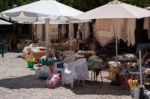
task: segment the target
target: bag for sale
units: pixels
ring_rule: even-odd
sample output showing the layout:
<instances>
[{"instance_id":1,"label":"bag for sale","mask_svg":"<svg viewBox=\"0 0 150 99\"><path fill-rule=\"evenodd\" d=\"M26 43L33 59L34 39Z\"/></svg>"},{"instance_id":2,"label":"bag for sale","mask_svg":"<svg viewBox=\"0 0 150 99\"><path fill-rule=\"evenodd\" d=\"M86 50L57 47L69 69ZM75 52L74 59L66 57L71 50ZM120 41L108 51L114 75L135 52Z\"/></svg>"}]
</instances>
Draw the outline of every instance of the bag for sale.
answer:
<instances>
[{"instance_id":1,"label":"bag for sale","mask_svg":"<svg viewBox=\"0 0 150 99\"><path fill-rule=\"evenodd\" d=\"M47 78L48 78L51 73L48 66L44 65L45 66L42 66L38 69L37 69L35 73L38 78L44 78L42 79Z\"/></svg>"},{"instance_id":2,"label":"bag for sale","mask_svg":"<svg viewBox=\"0 0 150 99\"><path fill-rule=\"evenodd\" d=\"M60 74L58 73L54 74L50 74L50 75L47 80L47 87L50 88L54 88L59 82L60 78Z\"/></svg>"}]
</instances>

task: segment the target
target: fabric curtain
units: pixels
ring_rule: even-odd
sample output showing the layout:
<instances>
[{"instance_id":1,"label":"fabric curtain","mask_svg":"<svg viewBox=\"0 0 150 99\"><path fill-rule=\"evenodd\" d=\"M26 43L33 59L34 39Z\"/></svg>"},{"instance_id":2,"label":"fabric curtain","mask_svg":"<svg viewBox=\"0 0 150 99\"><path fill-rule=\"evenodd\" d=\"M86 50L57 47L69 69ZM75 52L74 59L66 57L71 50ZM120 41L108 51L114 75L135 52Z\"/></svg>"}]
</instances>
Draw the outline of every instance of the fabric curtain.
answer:
<instances>
[{"instance_id":1,"label":"fabric curtain","mask_svg":"<svg viewBox=\"0 0 150 99\"><path fill-rule=\"evenodd\" d=\"M127 33L128 40L127 43L128 41L128 46L136 44L135 43L135 33L136 23L136 19L128 19L127 26L127 30L126 34Z\"/></svg>"},{"instance_id":2,"label":"fabric curtain","mask_svg":"<svg viewBox=\"0 0 150 99\"><path fill-rule=\"evenodd\" d=\"M49 34L51 35L49 35L52 40L54 40L58 39L58 25L56 24L52 24L51 23L50 28L49 32L50 30Z\"/></svg>"},{"instance_id":3,"label":"fabric curtain","mask_svg":"<svg viewBox=\"0 0 150 99\"><path fill-rule=\"evenodd\" d=\"M36 28L37 25L36 24L32 24L32 38L33 40L36 36L37 39Z\"/></svg>"},{"instance_id":4,"label":"fabric curtain","mask_svg":"<svg viewBox=\"0 0 150 99\"><path fill-rule=\"evenodd\" d=\"M117 20L113 20L114 24L115 29L114 27L114 33L113 34L117 35L118 40L121 39L126 42L127 42L128 46L136 44L135 43L135 34L136 20L134 19L115 19Z\"/></svg>"},{"instance_id":5,"label":"fabric curtain","mask_svg":"<svg viewBox=\"0 0 150 99\"><path fill-rule=\"evenodd\" d=\"M37 38L42 41L43 39L43 28L42 24L37 24L36 32L37 34Z\"/></svg>"},{"instance_id":6,"label":"fabric curtain","mask_svg":"<svg viewBox=\"0 0 150 99\"><path fill-rule=\"evenodd\" d=\"M96 34L95 32L95 36L97 40L101 45L103 47L113 41L115 37L116 39L116 36L118 40L121 39L126 42L128 42L128 46L136 44L135 43L135 34L136 20L134 19L105 19L103 20L96 20L95 27L95 29L94 27Z\"/></svg>"},{"instance_id":7,"label":"fabric curtain","mask_svg":"<svg viewBox=\"0 0 150 99\"><path fill-rule=\"evenodd\" d=\"M90 34L90 31L89 24L90 23L87 22L83 23L83 24L81 28L81 32L83 33L83 39L86 40Z\"/></svg>"},{"instance_id":8,"label":"fabric curtain","mask_svg":"<svg viewBox=\"0 0 150 99\"><path fill-rule=\"evenodd\" d=\"M120 34L120 38L118 39L121 39L126 42L127 42L127 32L126 34L127 30L127 19L122 19L123 23L122 22L123 27L122 25L122 30Z\"/></svg>"},{"instance_id":9,"label":"fabric curtain","mask_svg":"<svg viewBox=\"0 0 150 99\"><path fill-rule=\"evenodd\" d=\"M73 41L74 29L73 23L69 23L69 45L72 46L73 46Z\"/></svg>"},{"instance_id":10,"label":"fabric curtain","mask_svg":"<svg viewBox=\"0 0 150 99\"><path fill-rule=\"evenodd\" d=\"M112 41L114 38L113 26L112 23L113 21L109 19L105 20L96 20L94 28L96 40L100 43L102 47L103 47L109 43L112 42Z\"/></svg>"},{"instance_id":11,"label":"fabric curtain","mask_svg":"<svg viewBox=\"0 0 150 99\"><path fill-rule=\"evenodd\" d=\"M65 35L66 31L66 26L67 25L63 24L61 26L61 34L64 35Z\"/></svg>"}]
</instances>

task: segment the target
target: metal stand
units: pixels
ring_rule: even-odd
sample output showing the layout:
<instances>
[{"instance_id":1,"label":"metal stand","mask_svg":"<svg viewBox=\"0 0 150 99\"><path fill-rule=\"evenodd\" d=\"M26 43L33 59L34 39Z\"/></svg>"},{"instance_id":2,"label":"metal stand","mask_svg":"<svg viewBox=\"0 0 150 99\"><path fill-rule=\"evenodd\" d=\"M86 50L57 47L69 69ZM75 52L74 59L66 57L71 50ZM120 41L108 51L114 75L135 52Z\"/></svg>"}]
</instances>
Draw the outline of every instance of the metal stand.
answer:
<instances>
[{"instance_id":1,"label":"metal stand","mask_svg":"<svg viewBox=\"0 0 150 99\"><path fill-rule=\"evenodd\" d=\"M2 59L4 56L4 43L2 41Z\"/></svg>"},{"instance_id":2,"label":"metal stand","mask_svg":"<svg viewBox=\"0 0 150 99\"><path fill-rule=\"evenodd\" d=\"M142 62L141 53L141 49L139 52L139 62L140 74L140 88L139 86L140 90L140 94L139 92L140 96L139 94L139 99L143 99L144 97L143 93L144 95L144 88L142 74L143 74L142 71Z\"/></svg>"},{"instance_id":3,"label":"metal stand","mask_svg":"<svg viewBox=\"0 0 150 99\"><path fill-rule=\"evenodd\" d=\"M45 31L46 35L45 35L46 49L46 59L48 65L49 50L49 41L51 40L49 34L49 24L50 20L51 19L47 18L45 20Z\"/></svg>"}]
</instances>

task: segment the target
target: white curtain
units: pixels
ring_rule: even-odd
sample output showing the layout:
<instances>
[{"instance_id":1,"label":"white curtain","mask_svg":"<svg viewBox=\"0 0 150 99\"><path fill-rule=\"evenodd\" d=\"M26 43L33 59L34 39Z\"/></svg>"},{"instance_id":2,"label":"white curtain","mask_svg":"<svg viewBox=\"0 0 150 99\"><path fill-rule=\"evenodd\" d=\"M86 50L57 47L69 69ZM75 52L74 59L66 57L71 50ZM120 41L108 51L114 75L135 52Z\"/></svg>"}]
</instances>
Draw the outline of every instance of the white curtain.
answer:
<instances>
[{"instance_id":1,"label":"white curtain","mask_svg":"<svg viewBox=\"0 0 150 99\"><path fill-rule=\"evenodd\" d=\"M128 19L127 26L127 30L126 34L127 33L128 40L127 43L128 41L128 46L136 44L135 43L135 33L136 23L136 19Z\"/></svg>"},{"instance_id":2,"label":"white curtain","mask_svg":"<svg viewBox=\"0 0 150 99\"><path fill-rule=\"evenodd\" d=\"M101 45L103 47L113 41L116 36L118 39L122 39L123 41L128 42L128 46L130 45L134 45L135 43L135 29L136 25L134 24L136 24L135 19L106 19L102 20L96 20L95 26L94 31L95 29L95 36L97 40Z\"/></svg>"},{"instance_id":3,"label":"white curtain","mask_svg":"<svg viewBox=\"0 0 150 99\"><path fill-rule=\"evenodd\" d=\"M42 24L37 24L36 32L37 34L37 38L42 41L43 39L43 28Z\"/></svg>"},{"instance_id":4,"label":"white curtain","mask_svg":"<svg viewBox=\"0 0 150 99\"><path fill-rule=\"evenodd\" d=\"M81 28L81 32L83 33L83 39L85 40L89 37L90 33L89 23L87 22L83 23L83 24Z\"/></svg>"},{"instance_id":5,"label":"white curtain","mask_svg":"<svg viewBox=\"0 0 150 99\"><path fill-rule=\"evenodd\" d=\"M56 24L51 24L50 27L50 31L49 29L50 33L49 31L50 35L48 35L52 37L49 37L53 40L59 39L58 38L58 25Z\"/></svg>"},{"instance_id":6,"label":"white curtain","mask_svg":"<svg viewBox=\"0 0 150 99\"><path fill-rule=\"evenodd\" d=\"M74 29L73 23L69 23L69 45L72 46L73 46L73 41Z\"/></svg>"},{"instance_id":7,"label":"white curtain","mask_svg":"<svg viewBox=\"0 0 150 99\"><path fill-rule=\"evenodd\" d=\"M115 35L114 34L113 29L112 20L108 20L110 19L106 20L96 20L96 22L94 26L95 35L96 39L101 45L103 47L109 43L113 41L111 40L113 40Z\"/></svg>"},{"instance_id":8,"label":"white curtain","mask_svg":"<svg viewBox=\"0 0 150 99\"><path fill-rule=\"evenodd\" d=\"M32 38L33 38L37 37L36 30L37 25L36 24L32 24Z\"/></svg>"},{"instance_id":9,"label":"white curtain","mask_svg":"<svg viewBox=\"0 0 150 99\"><path fill-rule=\"evenodd\" d=\"M66 24L62 24L61 27L61 34L64 35L65 35L66 31Z\"/></svg>"},{"instance_id":10,"label":"white curtain","mask_svg":"<svg viewBox=\"0 0 150 99\"><path fill-rule=\"evenodd\" d=\"M127 42L128 46L136 44L135 43L135 34L136 20L134 19L117 19L112 21L114 21L114 23L115 30L113 31L115 32L114 35L116 32L118 39L122 39L123 41Z\"/></svg>"}]
</instances>

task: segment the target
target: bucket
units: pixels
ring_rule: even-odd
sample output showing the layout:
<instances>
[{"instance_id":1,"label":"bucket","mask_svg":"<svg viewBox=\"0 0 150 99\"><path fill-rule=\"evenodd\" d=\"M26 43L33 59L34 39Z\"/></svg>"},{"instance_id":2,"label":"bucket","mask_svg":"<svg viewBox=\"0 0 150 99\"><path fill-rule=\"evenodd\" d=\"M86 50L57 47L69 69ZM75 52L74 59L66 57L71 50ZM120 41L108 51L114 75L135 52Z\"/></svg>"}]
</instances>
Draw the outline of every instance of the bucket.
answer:
<instances>
[{"instance_id":1,"label":"bucket","mask_svg":"<svg viewBox=\"0 0 150 99\"><path fill-rule=\"evenodd\" d=\"M33 68L34 64L34 61L27 61L28 65L28 68Z\"/></svg>"}]
</instances>

